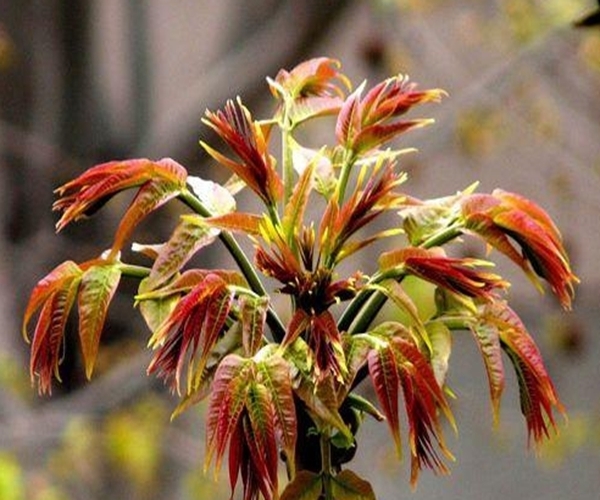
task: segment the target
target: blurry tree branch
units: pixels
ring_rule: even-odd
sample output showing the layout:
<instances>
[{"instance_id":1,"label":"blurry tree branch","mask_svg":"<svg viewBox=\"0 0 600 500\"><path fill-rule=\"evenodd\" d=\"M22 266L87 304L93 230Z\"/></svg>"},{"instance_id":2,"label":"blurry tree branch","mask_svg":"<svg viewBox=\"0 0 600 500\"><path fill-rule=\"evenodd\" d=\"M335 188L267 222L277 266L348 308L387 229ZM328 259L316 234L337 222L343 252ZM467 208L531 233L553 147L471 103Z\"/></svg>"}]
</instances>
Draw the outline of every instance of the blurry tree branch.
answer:
<instances>
[{"instance_id":1,"label":"blurry tree branch","mask_svg":"<svg viewBox=\"0 0 600 500\"><path fill-rule=\"evenodd\" d=\"M3 404L3 414L0 412L0 441L3 447L23 451L32 448L42 448L54 443L59 439L65 427L75 415L95 416L99 417L125 404L150 388L152 380L144 374L149 361L151 353L145 351L128 359L82 389L60 398L54 398L31 408L20 407L17 411L7 412Z\"/></svg>"}]
</instances>

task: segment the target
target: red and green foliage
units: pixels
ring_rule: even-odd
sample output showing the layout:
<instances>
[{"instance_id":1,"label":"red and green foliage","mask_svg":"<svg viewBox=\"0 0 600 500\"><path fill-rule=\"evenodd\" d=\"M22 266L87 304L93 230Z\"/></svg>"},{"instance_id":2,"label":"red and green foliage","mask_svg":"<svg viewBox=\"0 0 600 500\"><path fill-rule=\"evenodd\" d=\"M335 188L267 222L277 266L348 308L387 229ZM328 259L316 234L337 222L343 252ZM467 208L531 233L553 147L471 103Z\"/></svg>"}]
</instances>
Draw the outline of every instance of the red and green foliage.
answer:
<instances>
[{"instance_id":1,"label":"red and green foliage","mask_svg":"<svg viewBox=\"0 0 600 500\"><path fill-rule=\"evenodd\" d=\"M257 121L239 98L216 111L207 111L203 121L220 139L221 145L201 144L207 153L232 176L223 186L191 175L174 160L125 160L98 165L57 190L58 230L93 213L120 190L136 190L108 251L85 263L61 263L35 286L24 316L23 335L31 341L31 378L41 393L50 393L53 378L60 379L60 360L70 311L77 303L79 336L86 376L92 376L107 311L123 275L140 280L135 302L150 329L149 345L155 352L147 372L161 377L181 398L176 414L207 398L206 465L220 469L226 453L232 491L241 480L244 499L375 499L371 485L344 466L354 455L360 421L366 416L386 420L399 456L404 448L400 414L405 412L413 485L423 467L445 474L451 454L444 443L444 423L455 426L445 384L454 332L470 331L480 350L487 374L494 420L498 419L505 378L503 352L516 371L528 434L536 443L548 437L562 406L533 339L506 300L507 281L488 270L493 264L489 260L448 256L443 246L473 237L511 258L541 290L545 280L564 308L569 310L577 278L573 273L558 230L544 210L521 196L500 190L476 195L473 186L458 194L440 199L417 200L398 189L406 180L399 158L410 149L393 150L389 141L432 120L402 118L415 106L442 100L443 90L420 90L404 76L390 78L368 90L365 82L353 92L337 61L318 57L267 80L277 104L272 118ZM132 253L125 248L140 220L173 199L189 207L165 243L132 244ZM335 143L313 149L299 144L297 130L318 119L331 121ZM238 266L234 270L194 268L191 257L217 244L223 245ZM428 282L435 290L435 311L423 311L408 280ZM239 210L234 196L247 185L265 208L258 213ZM358 260L347 275L348 261L383 239L388 249L378 257ZM274 310L274 293L289 295L289 311ZM387 300L399 309L396 319L377 315ZM371 384L376 398L372 402L356 393L362 384ZM238 237L248 237L254 246L254 258L243 253ZM270 153L273 135L282 141L279 161ZM288 483L280 492L279 467L285 465ZM274 290L265 289L264 276L277 282ZM123 254L140 261L152 264L126 263ZM368 230L376 219L378 230Z\"/></svg>"}]
</instances>

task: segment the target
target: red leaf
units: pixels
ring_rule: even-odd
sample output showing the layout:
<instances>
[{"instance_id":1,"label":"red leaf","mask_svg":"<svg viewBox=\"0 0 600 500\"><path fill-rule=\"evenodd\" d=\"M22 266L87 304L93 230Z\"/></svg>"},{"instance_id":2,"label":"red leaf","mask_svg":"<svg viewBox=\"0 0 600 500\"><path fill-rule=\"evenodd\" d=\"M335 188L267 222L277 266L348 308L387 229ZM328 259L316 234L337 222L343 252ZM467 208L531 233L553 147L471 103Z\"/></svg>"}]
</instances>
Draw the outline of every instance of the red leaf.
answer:
<instances>
[{"instance_id":1,"label":"red leaf","mask_svg":"<svg viewBox=\"0 0 600 500\"><path fill-rule=\"evenodd\" d=\"M432 124L435 121L431 119L417 119L413 120L407 120L398 122L388 125L375 125L369 126L363 129L354 137L353 150L358 154L364 153L376 148L385 143L390 141L395 137L405 132Z\"/></svg>"},{"instance_id":2,"label":"red leaf","mask_svg":"<svg viewBox=\"0 0 600 500\"><path fill-rule=\"evenodd\" d=\"M82 269L73 261L65 261L55 268L41 280L37 284L31 294L24 314L24 318L22 326L22 332L25 339L28 339L27 327L33 315L52 295L65 286L68 288L73 279L77 277L81 277L83 273Z\"/></svg>"},{"instance_id":3,"label":"red leaf","mask_svg":"<svg viewBox=\"0 0 600 500\"><path fill-rule=\"evenodd\" d=\"M259 123L253 121L249 111L239 100L235 101L228 100L224 109L216 112L207 111L203 122L216 132L238 158L239 161L232 160L205 143L201 141L201 145L213 158L238 176L269 206L274 206L283 193L283 184L278 175L267 147L267 137L264 130Z\"/></svg>"},{"instance_id":4,"label":"red leaf","mask_svg":"<svg viewBox=\"0 0 600 500\"><path fill-rule=\"evenodd\" d=\"M297 309L289 322L285 337L282 342L282 348L285 348L290 345L302 334L310 327L311 319L309 315L302 309Z\"/></svg>"},{"instance_id":5,"label":"red leaf","mask_svg":"<svg viewBox=\"0 0 600 500\"><path fill-rule=\"evenodd\" d=\"M434 284L454 293L473 298L479 298L488 301L495 300L495 291L509 287L508 283L496 274L484 272L473 268L490 264L485 261L467 258L453 258L447 257L438 249L427 250L420 248L404 248L385 253L379 259L380 266L383 271L390 271L397 268L398 275L405 273L411 274Z\"/></svg>"},{"instance_id":6,"label":"red leaf","mask_svg":"<svg viewBox=\"0 0 600 500\"><path fill-rule=\"evenodd\" d=\"M77 178L59 187L56 191L61 197L55 203L53 208L64 213L56 225L59 231L72 221L77 220L93 211L100 205L120 191L141 185L151 180L158 182L165 182L169 185L174 185L184 188L187 175L186 169L171 159L166 158L156 162L146 159L137 159L104 163L89 169Z\"/></svg>"},{"instance_id":7,"label":"red leaf","mask_svg":"<svg viewBox=\"0 0 600 500\"><path fill-rule=\"evenodd\" d=\"M320 314L316 315L311 318L311 326L308 337L308 343L312 350L316 361L316 367L318 371L317 376L324 377L332 374L338 381L343 381L347 374L347 370L343 353L343 348L341 342L341 335L337 327L336 321L330 311L326 310Z\"/></svg>"},{"instance_id":8,"label":"red leaf","mask_svg":"<svg viewBox=\"0 0 600 500\"><path fill-rule=\"evenodd\" d=\"M389 345L377 349L372 349L368 355L368 364L370 376L375 390L375 393L382 407L383 412L386 418L395 443L398 456L401 456L402 452L398 406L398 400L399 376L395 357L393 351Z\"/></svg>"},{"instance_id":9,"label":"red leaf","mask_svg":"<svg viewBox=\"0 0 600 500\"><path fill-rule=\"evenodd\" d=\"M559 233L549 215L534 203L520 196L500 190L496 190L490 195L472 195L462 201L461 208L467 230L480 236L489 244L503 253L520 266L539 288L537 276L546 280L564 308L569 310L574 292L574 285L580 281L571 270L570 263Z\"/></svg>"},{"instance_id":10,"label":"red leaf","mask_svg":"<svg viewBox=\"0 0 600 500\"><path fill-rule=\"evenodd\" d=\"M396 77L389 78L378 84L369 91L362 102L365 125L381 122L393 117L397 117L403 115L413 106L429 102L439 102L446 93L440 89L433 89L422 91L416 90L416 84L410 83L407 76L397 75Z\"/></svg>"},{"instance_id":11,"label":"red leaf","mask_svg":"<svg viewBox=\"0 0 600 500\"><path fill-rule=\"evenodd\" d=\"M220 277L209 285L204 285L211 288L207 298L207 304L201 330L202 348L198 363L197 370L202 371L212 348L215 344L218 336L225 326L231 307L233 297L225 282ZM213 281L209 276L206 281Z\"/></svg>"},{"instance_id":12,"label":"red leaf","mask_svg":"<svg viewBox=\"0 0 600 500\"><path fill-rule=\"evenodd\" d=\"M289 470L293 473L295 468L295 451L297 436L297 424L290 372L290 365L286 360L278 356L272 356L263 363L259 363L259 372L261 376L261 382L267 390L270 395L275 418L275 427L285 455Z\"/></svg>"},{"instance_id":13,"label":"red leaf","mask_svg":"<svg viewBox=\"0 0 600 500\"><path fill-rule=\"evenodd\" d=\"M37 375L40 394L51 393L51 382L53 376L60 380L58 371L59 359L67 319L75 300L81 276L75 276L63 282L60 288L51 294L44 303L37 323L32 342L30 364L30 374L33 383Z\"/></svg>"},{"instance_id":14,"label":"red leaf","mask_svg":"<svg viewBox=\"0 0 600 500\"><path fill-rule=\"evenodd\" d=\"M539 350L516 313L504 303L497 303L487 309L484 319L498 328L502 348L506 351L515 369L520 389L521 409L526 419L529 437L538 443L549 436L549 427L556 428L553 410L564 413L564 408L559 399L553 384L546 370Z\"/></svg>"},{"instance_id":15,"label":"red leaf","mask_svg":"<svg viewBox=\"0 0 600 500\"><path fill-rule=\"evenodd\" d=\"M338 69L340 65L339 61L330 58L322 57L307 60L300 63L289 71L281 69L274 80L269 80L271 90L275 96L283 98L296 98L308 96L315 97L342 96L343 94L340 88L333 82L337 79L347 87L351 86L348 80Z\"/></svg>"},{"instance_id":16,"label":"red leaf","mask_svg":"<svg viewBox=\"0 0 600 500\"><path fill-rule=\"evenodd\" d=\"M319 116L336 113L343 104L343 91L340 87L339 83L350 89L350 84L346 77L338 71L340 65L338 61L332 59L321 57L302 62L290 71L280 70L274 80L268 79L271 90L274 96L282 102L275 118L283 119L293 127L309 119Z\"/></svg>"},{"instance_id":17,"label":"red leaf","mask_svg":"<svg viewBox=\"0 0 600 500\"><path fill-rule=\"evenodd\" d=\"M211 386L216 371L222 360L228 355L234 353L238 353L241 347L239 329L234 325L221 336L211 351L209 358L202 373L197 373L194 378L194 384L193 391L183 396L171 416L171 420L175 418L192 406L202 401L212 393Z\"/></svg>"},{"instance_id":18,"label":"red leaf","mask_svg":"<svg viewBox=\"0 0 600 500\"><path fill-rule=\"evenodd\" d=\"M360 127L361 114L360 96L366 84L363 83L351 94L347 97L338 115L335 131L337 141L347 148L351 148L353 139Z\"/></svg>"},{"instance_id":19,"label":"red leaf","mask_svg":"<svg viewBox=\"0 0 600 500\"><path fill-rule=\"evenodd\" d=\"M118 252L129 238L137 225L148 215L155 210L180 194L183 187L175 183L170 183L158 180L154 180L146 182L139 190L122 219L116 232L114 242L112 248L113 253Z\"/></svg>"},{"instance_id":20,"label":"red leaf","mask_svg":"<svg viewBox=\"0 0 600 500\"><path fill-rule=\"evenodd\" d=\"M360 229L370 223L376 218L387 210L397 208L397 202L400 196L393 193L394 188L403 182L405 177L394 172L395 165L393 161L383 161L368 172L366 168L361 171L356 182L356 189L340 209L335 198L331 198L320 223L319 237L322 249L322 253L326 258L335 262L341 260L341 256L346 256L357 249L352 245L349 251L345 246L347 240ZM368 173L369 177L365 179Z\"/></svg>"},{"instance_id":21,"label":"red leaf","mask_svg":"<svg viewBox=\"0 0 600 500\"><path fill-rule=\"evenodd\" d=\"M415 84L410 84L404 76L400 75L380 83L370 90L364 99L360 98L365 87L364 83L352 94L347 98L339 113L336 128L336 137L339 143L356 154L362 153L378 148L397 135L409 129L431 123L431 120L416 120L391 122L392 119L404 114L414 105L432 101L438 102L445 93L438 89L422 91L415 91Z\"/></svg>"},{"instance_id":22,"label":"red leaf","mask_svg":"<svg viewBox=\"0 0 600 500\"><path fill-rule=\"evenodd\" d=\"M204 219L206 225L223 230L238 232L253 236L258 236L260 233L260 227L263 217L256 215L247 213L235 212L230 213Z\"/></svg>"},{"instance_id":23,"label":"red leaf","mask_svg":"<svg viewBox=\"0 0 600 500\"><path fill-rule=\"evenodd\" d=\"M187 363L187 394L193 392L198 380L202 375L205 365L218 337L224 326L231 306L232 296L228 290L226 282L216 274L210 274L179 302L167 320L152 337L149 344L158 349L148 369L148 374L158 371L159 375L167 380L172 380L172 388L180 391L183 366Z\"/></svg>"},{"instance_id":24,"label":"red leaf","mask_svg":"<svg viewBox=\"0 0 600 500\"><path fill-rule=\"evenodd\" d=\"M206 448L205 467L206 469L215 455L215 470L219 470L226 446L235 430L244 409L250 381L252 380L252 372L250 368L249 361L234 354L229 354L221 361L215 375L207 412L206 435Z\"/></svg>"},{"instance_id":25,"label":"red leaf","mask_svg":"<svg viewBox=\"0 0 600 500\"><path fill-rule=\"evenodd\" d=\"M228 457L228 468L232 497L236 487L239 476L240 470L246 463L248 460L248 454L245 441L243 425L241 421L236 426L231 436Z\"/></svg>"},{"instance_id":26,"label":"red leaf","mask_svg":"<svg viewBox=\"0 0 600 500\"><path fill-rule=\"evenodd\" d=\"M275 430L276 417L268 388L258 383L250 383L246 398L246 410L250 426L245 425L246 441L249 448L253 471L256 477L261 478L259 486L265 499L273 498L273 492L277 492L278 484L277 471L278 457Z\"/></svg>"},{"instance_id":27,"label":"red leaf","mask_svg":"<svg viewBox=\"0 0 600 500\"><path fill-rule=\"evenodd\" d=\"M455 426L453 418L443 393L436 380L435 375L425 356L412 343L396 337L392 343L399 365L398 367L409 425L409 439L411 454L411 483L414 487L417 481L419 472L425 465L436 472L446 474L448 470L438 453L431 439L433 439L443 454L448 458L453 458L445 445L441 428L438 418L438 409L442 410L452 425Z\"/></svg>"}]
</instances>

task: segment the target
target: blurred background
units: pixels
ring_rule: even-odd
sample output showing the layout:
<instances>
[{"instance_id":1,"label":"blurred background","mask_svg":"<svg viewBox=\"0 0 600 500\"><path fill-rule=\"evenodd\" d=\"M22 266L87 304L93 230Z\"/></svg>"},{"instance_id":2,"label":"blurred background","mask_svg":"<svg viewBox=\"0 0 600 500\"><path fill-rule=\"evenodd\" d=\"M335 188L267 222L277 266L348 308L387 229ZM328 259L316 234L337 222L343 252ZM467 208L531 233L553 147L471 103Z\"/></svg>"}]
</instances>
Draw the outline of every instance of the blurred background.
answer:
<instances>
[{"instance_id":1,"label":"blurred background","mask_svg":"<svg viewBox=\"0 0 600 500\"><path fill-rule=\"evenodd\" d=\"M111 202L100 216L54 235L53 189L98 162L130 157L175 158L194 175L211 177L211 166L198 148L203 111L220 107L227 98L240 95L256 116L267 116L274 108L264 79L309 57L323 55L339 59L354 82L378 80L397 73L407 73L424 88L443 87L450 94L443 104L416 112L436 118L435 126L402 137L405 144L420 149L403 164L411 178L405 189L417 197L447 196L479 179L481 192L499 187L521 193L545 207L559 224L581 281L573 312L563 314L552 297L542 297L509 265L500 269L514 281L510 298L537 340L569 415L568 425L561 421L561 435L536 458L526 445L525 423L519 411L515 379L508 380L499 429L493 430L485 373L474 343L457 335L449 374L460 437L449 435L449 444L457 459L448 478L423 473L416 492L410 493L408 461L397 463L385 425L366 422L359 435L359 448L353 469L371 480L380 499L595 499L600 489L600 308L598 303L600 227L600 27L574 28L572 23L599 6L593 0L254 0L249 1L167 0L0 0L0 363L0 497L4 500L229 498L226 472L216 481L202 473L204 432L202 404L170 424L169 416L176 403L161 384L145 377L147 330L124 293L112 306L94 381L85 383L76 343L68 339L62 371L64 383L56 387L52 398L38 398L28 379L28 351L20 333L20 319L32 286L52 268L66 259L87 260L107 246L127 200ZM140 229L139 241L157 241L169 234L175 221L168 209ZM123 282L123 289L132 293L136 284Z\"/></svg>"}]
</instances>

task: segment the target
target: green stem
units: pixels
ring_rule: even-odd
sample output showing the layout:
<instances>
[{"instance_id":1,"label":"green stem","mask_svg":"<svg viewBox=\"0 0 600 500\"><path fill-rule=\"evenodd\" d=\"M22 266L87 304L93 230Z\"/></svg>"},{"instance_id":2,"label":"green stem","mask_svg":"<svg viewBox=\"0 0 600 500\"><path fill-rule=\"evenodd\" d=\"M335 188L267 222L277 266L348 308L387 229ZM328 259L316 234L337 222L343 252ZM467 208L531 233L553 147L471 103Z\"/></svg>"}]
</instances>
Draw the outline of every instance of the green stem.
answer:
<instances>
[{"instance_id":1,"label":"green stem","mask_svg":"<svg viewBox=\"0 0 600 500\"><path fill-rule=\"evenodd\" d=\"M282 120L281 132L282 136L282 170L284 189L284 206L292 196L293 188L293 180L294 176L292 152L292 147L291 143L292 139L292 126L288 122L287 116L284 116Z\"/></svg>"},{"instance_id":2,"label":"green stem","mask_svg":"<svg viewBox=\"0 0 600 500\"><path fill-rule=\"evenodd\" d=\"M119 268L123 275L135 278L143 279L149 276L151 269L144 266L142 266L120 263Z\"/></svg>"},{"instance_id":3,"label":"green stem","mask_svg":"<svg viewBox=\"0 0 600 500\"><path fill-rule=\"evenodd\" d=\"M351 334L360 333L367 330L385 303L387 298L382 292L366 289L358 294L348 306L342 315L338 324L340 331L346 330ZM427 239L418 246L425 249L443 245L462 234L462 225L458 224L453 224ZM374 278L374 282L378 282L385 278L383 273Z\"/></svg>"},{"instance_id":4,"label":"green stem","mask_svg":"<svg viewBox=\"0 0 600 500\"><path fill-rule=\"evenodd\" d=\"M334 500L333 498L331 480L332 473L331 454L331 447L328 435L328 433L323 432L320 437L320 442L321 460L322 468L321 472L323 484L324 498L326 500Z\"/></svg>"},{"instance_id":5,"label":"green stem","mask_svg":"<svg viewBox=\"0 0 600 500\"><path fill-rule=\"evenodd\" d=\"M368 324L364 324L363 316L367 317L371 316L371 312L370 308L376 306L375 302L371 303L369 301L377 291L370 286L383 282L388 279L399 278L405 273L391 270L387 272L374 274L369 280L365 288L363 288L349 304L347 308L342 313L338 322L338 329L341 331L348 331L352 333L360 333L358 326L359 324L368 328Z\"/></svg>"},{"instance_id":6,"label":"green stem","mask_svg":"<svg viewBox=\"0 0 600 500\"><path fill-rule=\"evenodd\" d=\"M341 205L344 199L347 186L352 168L355 162L355 156L352 150L346 150L343 161L337 187L337 196L338 204Z\"/></svg>"},{"instance_id":7,"label":"green stem","mask_svg":"<svg viewBox=\"0 0 600 500\"><path fill-rule=\"evenodd\" d=\"M358 293L354 299L350 302L348 306L343 312L338 322L338 328L340 332L344 331L348 331L353 322L360 312L364 305L374 292L372 289L365 288Z\"/></svg>"},{"instance_id":8,"label":"green stem","mask_svg":"<svg viewBox=\"0 0 600 500\"><path fill-rule=\"evenodd\" d=\"M434 234L417 246L427 249L434 247L443 245L462 234L463 225L459 223L454 223L438 233Z\"/></svg>"},{"instance_id":9,"label":"green stem","mask_svg":"<svg viewBox=\"0 0 600 500\"><path fill-rule=\"evenodd\" d=\"M379 291L372 291L372 292L366 301L366 304L362 307L349 328L348 331L351 334L361 333L367 331L369 327L387 300L385 294Z\"/></svg>"},{"instance_id":10,"label":"green stem","mask_svg":"<svg viewBox=\"0 0 600 500\"><path fill-rule=\"evenodd\" d=\"M222 230L218 236L231 255L247 281L252 291L261 296L267 296L267 292L253 266L248 258L231 233ZM184 190L179 197L182 201L198 214L204 217L212 217L211 212L191 192ZM285 328L275 312L270 307L267 312L267 322L272 331L274 339L278 342L282 340L286 332Z\"/></svg>"}]
</instances>

